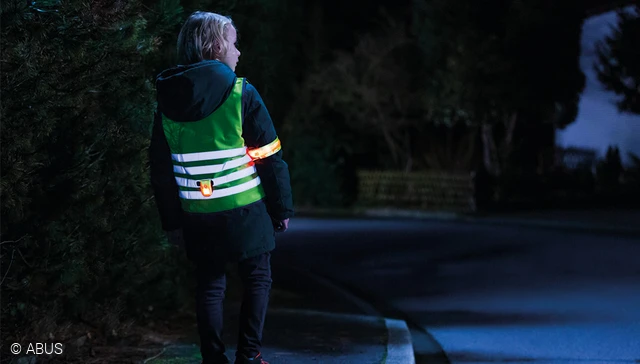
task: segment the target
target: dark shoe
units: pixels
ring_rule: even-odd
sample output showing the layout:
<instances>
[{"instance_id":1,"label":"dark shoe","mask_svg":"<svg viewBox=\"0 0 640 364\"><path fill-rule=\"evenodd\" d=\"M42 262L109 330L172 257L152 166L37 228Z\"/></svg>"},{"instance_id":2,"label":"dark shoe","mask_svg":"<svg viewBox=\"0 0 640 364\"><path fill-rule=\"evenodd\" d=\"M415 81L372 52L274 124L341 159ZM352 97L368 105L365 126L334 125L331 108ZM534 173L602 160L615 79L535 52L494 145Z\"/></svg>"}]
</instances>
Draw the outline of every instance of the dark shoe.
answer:
<instances>
[{"instance_id":1,"label":"dark shoe","mask_svg":"<svg viewBox=\"0 0 640 364\"><path fill-rule=\"evenodd\" d=\"M202 361L201 364L231 364L226 356L224 356L220 358L219 359L212 362L208 362Z\"/></svg>"},{"instance_id":2,"label":"dark shoe","mask_svg":"<svg viewBox=\"0 0 640 364\"><path fill-rule=\"evenodd\" d=\"M260 353L253 358L249 358L241 354L239 354L236 358L235 364L269 364L269 363L265 361L262 357Z\"/></svg>"}]
</instances>

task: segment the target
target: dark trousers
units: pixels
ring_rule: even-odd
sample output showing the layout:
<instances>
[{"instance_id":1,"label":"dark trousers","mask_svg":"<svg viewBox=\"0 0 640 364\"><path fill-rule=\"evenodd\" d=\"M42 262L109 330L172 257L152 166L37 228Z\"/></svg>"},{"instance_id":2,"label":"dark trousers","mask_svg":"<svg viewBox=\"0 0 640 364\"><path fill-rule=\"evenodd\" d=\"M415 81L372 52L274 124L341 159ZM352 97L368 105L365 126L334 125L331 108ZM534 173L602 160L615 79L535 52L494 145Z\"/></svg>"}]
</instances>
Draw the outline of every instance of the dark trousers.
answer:
<instances>
[{"instance_id":1,"label":"dark trousers","mask_svg":"<svg viewBox=\"0 0 640 364\"><path fill-rule=\"evenodd\" d=\"M238 272L244 287L243 297L239 322L239 332L237 350L237 355L242 354L250 358L255 356L261 351L262 333L268 304L271 282L270 253L266 253L238 262ZM198 328L201 341L201 352L204 364L225 363L225 346L222 339L223 317L223 302L226 288L225 265L211 262L198 264L196 268L197 281L196 298L196 308Z\"/></svg>"}]
</instances>

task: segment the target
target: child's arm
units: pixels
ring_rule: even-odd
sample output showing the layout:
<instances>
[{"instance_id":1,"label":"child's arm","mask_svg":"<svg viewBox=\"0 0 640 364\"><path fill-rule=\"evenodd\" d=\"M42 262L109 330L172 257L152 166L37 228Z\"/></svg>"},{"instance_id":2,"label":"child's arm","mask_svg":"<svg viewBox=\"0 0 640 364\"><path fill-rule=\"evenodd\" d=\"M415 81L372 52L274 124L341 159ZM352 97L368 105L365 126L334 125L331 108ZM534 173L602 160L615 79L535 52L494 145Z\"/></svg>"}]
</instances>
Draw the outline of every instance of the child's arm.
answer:
<instances>
[{"instance_id":1,"label":"child's arm","mask_svg":"<svg viewBox=\"0 0 640 364\"><path fill-rule=\"evenodd\" d=\"M275 221L284 221L294 215L290 177L287 163L282 158L282 149L276 153L263 159L256 160L255 165L266 195L266 203L269 214ZM257 90L247 82L243 94L243 112L244 116L243 129L243 136L246 146L251 149L265 146L275 141L277 134L271 118L265 105Z\"/></svg>"},{"instance_id":2,"label":"child's arm","mask_svg":"<svg viewBox=\"0 0 640 364\"><path fill-rule=\"evenodd\" d=\"M157 111L154 116L154 121L152 135L149 150L150 171L151 183L154 193L155 200L161 220L163 230L168 231L172 231L182 227L182 211L177 184L174 175L170 149L165 136L162 125L162 117Z\"/></svg>"}]
</instances>

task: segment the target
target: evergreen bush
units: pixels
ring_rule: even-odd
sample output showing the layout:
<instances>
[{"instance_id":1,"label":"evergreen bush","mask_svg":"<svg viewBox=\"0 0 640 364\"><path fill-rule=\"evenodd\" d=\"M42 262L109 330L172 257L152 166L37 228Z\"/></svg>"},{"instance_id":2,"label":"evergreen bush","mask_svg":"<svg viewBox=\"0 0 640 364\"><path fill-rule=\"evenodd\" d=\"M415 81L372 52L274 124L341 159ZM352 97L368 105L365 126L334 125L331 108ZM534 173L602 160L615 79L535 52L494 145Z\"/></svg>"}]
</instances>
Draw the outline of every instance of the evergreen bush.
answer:
<instances>
[{"instance_id":1,"label":"evergreen bush","mask_svg":"<svg viewBox=\"0 0 640 364\"><path fill-rule=\"evenodd\" d=\"M7 1L2 3L2 88L1 177L2 221L0 250L2 265L1 273L3 337L36 341L52 334L58 339L64 323L70 321L83 321L107 333L117 333L127 318L133 319L142 306L176 307L187 288L183 278L187 271L180 255L164 240L149 184L147 151L154 104L154 67L163 56L159 49L181 23L182 9L177 1L162 1L153 9L140 2L70 1Z\"/></svg>"}]
</instances>

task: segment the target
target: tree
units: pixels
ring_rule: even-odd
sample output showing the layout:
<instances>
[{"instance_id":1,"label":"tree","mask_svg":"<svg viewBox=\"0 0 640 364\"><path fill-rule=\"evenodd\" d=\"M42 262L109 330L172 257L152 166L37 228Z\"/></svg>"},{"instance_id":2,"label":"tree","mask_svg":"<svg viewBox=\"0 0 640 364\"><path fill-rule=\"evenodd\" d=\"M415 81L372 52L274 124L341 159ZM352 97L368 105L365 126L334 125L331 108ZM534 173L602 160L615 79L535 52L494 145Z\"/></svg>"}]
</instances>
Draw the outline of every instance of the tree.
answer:
<instances>
[{"instance_id":1,"label":"tree","mask_svg":"<svg viewBox=\"0 0 640 364\"><path fill-rule=\"evenodd\" d=\"M628 156L630 161L630 165L625 170L627 182L635 188L636 195L640 195L640 156L634 154L629 151Z\"/></svg>"},{"instance_id":2,"label":"tree","mask_svg":"<svg viewBox=\"0 0 640 364\"><path fill-rule=\"evenodd\" d=\"M596 175L600 189L609 194L618 192L622 175L624 171L619 150L618 147L608 146L604 159L599 162L596 167Z\"/></svg>"},{"instance_id":3,"label":"tree","mask_svg":"<svg viewBox=\"0 0 640 364\"><path fill-rule=\"evenodd\" d=\"M640 202L640 156L636 155L632 153L628 153L629 165L625 168L623 176L624 182L623 186L625 199L630 206L637 206Z\"/></svg>"},{"instance_id":4,"label":"tree","mask_svg":"<svg viewBox=\"0 0 640 364\"><path fill-rule=\"evenodd\" d=\"M629 8L618 10L617 15L618 23L612 34L597 44L597 51L598 61L594 64L599 80L607 90L615 92L620 98L616 103L619 110L633 113L640 114L640 52L638 48L640 41L640 6L636 5Z\"/></svg>"},{"instance_id":5,"label":"tree","mask_svg":"<svg viewBox=\"0 0 640 364\"><path fill-rule=\"evenodd\" d=\"M271 114L276 128L280 126L291 105L291 100L294 95L294 86L301 77L305 69L299 65L306 63L305 54L298 51L304 46L304 27L307 14L306 3L287 0L251 0L242 2L231 0L205 0L187 7L189 13L196 10L208 10L231 16L238 31L238 41L241 54L236 74L245 77L257 87Z\"/></svg>"},{"instance_id":6,"label":"tree","mask_svg":"<svg viewBox=\"0 0 640 364\"><path fill-rule=\"evenodd\" d=\"M508 1L477 2L473 1L451 2L443 0L414 0L413 30L422 51L423 67L422 78L426 86L425 102L433 114L432 122L452 126L461 123L477 129L482 137L484 166L493 175L500 175L508 168L525 137L517 132L528 124L538 125L549 124L560 128L575 120L579 95L584 85L584 76L579 68L579 44L582 16L578 2Z\"/></svg>"},{"instance_id":7,"label":"tree","mask_svg":"<svg viewBox=\"0 0 640 364\"><path fill-rule=\"evenodd\" d=\"M406 58L408 49L412 44L401 24L388 19L390 23L380 36L368 34L361 37L352 53L341 51L337 52L335 59L324 68L311 75L304 86L305 93L314 94L313 103L319 107L325 107L338 114L343 119L341 124L346 133L350 130L365 138L383 138L386 148L382 152L383 160L388 160L391 166L399 167L404 170L410 170L412 165L411 128L416 126L417 119L414 110L418 96L413 90L411 72L407 69Z\"/></svg>"}]
</instances>

